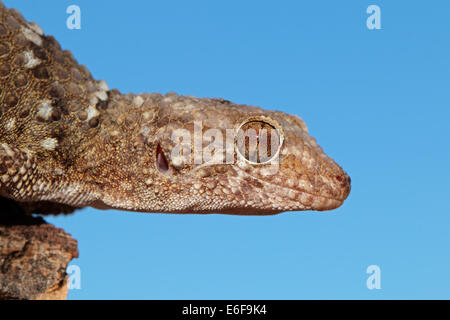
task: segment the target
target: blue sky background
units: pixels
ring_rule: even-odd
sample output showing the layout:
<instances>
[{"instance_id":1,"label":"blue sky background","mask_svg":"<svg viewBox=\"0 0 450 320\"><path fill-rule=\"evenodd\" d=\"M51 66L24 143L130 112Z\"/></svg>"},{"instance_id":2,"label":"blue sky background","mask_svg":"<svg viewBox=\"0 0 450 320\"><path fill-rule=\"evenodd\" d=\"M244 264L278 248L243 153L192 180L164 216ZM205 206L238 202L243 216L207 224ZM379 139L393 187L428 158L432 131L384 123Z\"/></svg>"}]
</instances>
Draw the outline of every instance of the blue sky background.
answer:
<instances>
[{"instance_id":1,"label":"blue sky background","mask_svg":"<svg viewBox=\"0 0 450 320\"><path fill-rule=\"evenodd\" d=\"M110 87L125 92L169 92L206 97L217 97L300 115L325 151L344 167L352 179L352 193L340 209L327 213L292 212L274 216L258 217L144 214L86 209L66 217L52 217L47 220L71 233L79 242L80 258L71 262L81 268L82 289L69 292L70 299L329 299L450 298L450 209L449 200L450 156L449 140L450 2L446 1L214 1L32 1L4 0L6 6L18 8L27 19L38 22L47 34L51 34L99 79L105 79ZM80 5L82 14L82 30L66 29L66 7L72 4ZM382 30L368 30L366 8L372 4L380 5ZM381 290L368 290L366 268L373 263L381 267Z\"/></svg>"}]
</instances>

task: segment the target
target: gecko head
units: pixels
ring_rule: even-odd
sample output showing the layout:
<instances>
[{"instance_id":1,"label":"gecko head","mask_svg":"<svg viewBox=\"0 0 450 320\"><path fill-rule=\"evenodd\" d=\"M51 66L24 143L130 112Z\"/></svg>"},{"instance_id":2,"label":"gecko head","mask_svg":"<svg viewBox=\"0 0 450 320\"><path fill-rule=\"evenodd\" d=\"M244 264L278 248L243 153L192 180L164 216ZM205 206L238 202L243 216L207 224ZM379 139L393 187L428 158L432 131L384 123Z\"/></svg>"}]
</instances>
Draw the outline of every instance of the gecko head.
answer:
<instances>
[{"instance_id":1,"label":"gecko head","mask_svg":"<svg viewBox=\"0 0 450 320\"><path fill-rule=\"evenodd\" d=\"M154 131L148 144L152 148L149 160L138 165L151 168L147 177L141 177L144 191L135 190L141 198L139 211L173 212L192 213L221 213L251 215L273 214L286 211L316 210L320 211L334 209L340 206L350 193L350 178L340 166L327 156L308 133L306 126L299 117L275 111L266 111L256 107L236 105L224 100L208 99L197 99L190 101L183 97L178 97L170 107L158 110L158 114L152 117Z\"/></svg>"}]
</instances>

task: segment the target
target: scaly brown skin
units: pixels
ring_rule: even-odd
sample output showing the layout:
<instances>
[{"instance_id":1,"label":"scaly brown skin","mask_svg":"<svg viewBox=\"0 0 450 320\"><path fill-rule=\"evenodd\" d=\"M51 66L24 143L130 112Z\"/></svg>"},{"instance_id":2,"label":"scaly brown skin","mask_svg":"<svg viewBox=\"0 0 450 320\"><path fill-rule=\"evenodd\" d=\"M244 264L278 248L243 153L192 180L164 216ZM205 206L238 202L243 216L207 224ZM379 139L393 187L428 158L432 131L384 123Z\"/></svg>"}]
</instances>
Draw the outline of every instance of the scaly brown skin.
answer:
<instances>
[{"instance_id":1,"label":"scaly brown skin","mask_svg":"<svg viewBox=\"0 0 450 320\"><path fill-rule=\"evenodd\" d=\"M150 212L252 214L272 214L286 211L309 210L329 210L339 207L350 193L350 179L340 166L327 156L308 134L306 126L299 117L250 106L238 105L222 99L202 99L172 94L158 94L124 95L115 90L109 90L105 82L94 80L86 68L79 65L68 51L62 51L53 37L44 35L38 25L27 23L15 9L8 10L0 4L0 195L22 203L29 212L55 213L71 211L74 207L116 208L124 210ZM234 154L231 162L211 165L182 163L173 154L175 143L171 138L175 130L184 128L194 136L194 121L201 121L203 134L210 128L218 129L225 138L227 129L235 130L248 119L252 119L277 129L282 143L277 157L265 164L251 164L238 153ZM275 163L280 163L275 173L269 173ZM192 146L198 142L193 138ZM237 144L233 138L231 146Z\"/></svg>"}]
</instances>

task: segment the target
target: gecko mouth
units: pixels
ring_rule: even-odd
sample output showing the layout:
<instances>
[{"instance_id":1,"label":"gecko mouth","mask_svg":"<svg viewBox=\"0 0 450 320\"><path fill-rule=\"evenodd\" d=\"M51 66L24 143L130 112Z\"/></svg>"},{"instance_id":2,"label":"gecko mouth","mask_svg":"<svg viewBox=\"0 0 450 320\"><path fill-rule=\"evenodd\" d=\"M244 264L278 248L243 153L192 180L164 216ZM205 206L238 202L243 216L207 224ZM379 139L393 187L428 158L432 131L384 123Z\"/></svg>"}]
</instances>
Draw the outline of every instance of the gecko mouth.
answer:
<instances>
[{"instance_id":1,"label":"gecko mouth","mask_svg":"<svg viewBox=\"0 0 450 320\"><path fill-rule=\"evenodd\" d=\"M262 192L266 194L268 198L272 198L276 200L273 206L283 211L312 210L322 211L335 209L341 206L348 195L350 191L350 179L348 176L337 178L338 181L342 182L339 187L335 192L330 192L323 194L311 191L298 187L289 186L282 179L280 184L270 179L258 179L241 169L238 169L239 173L246 179L252 179L258 181L262 186ZM328 191L331 189L334 190L332 186L326 186Z\"/></svg>"}]
</instances>

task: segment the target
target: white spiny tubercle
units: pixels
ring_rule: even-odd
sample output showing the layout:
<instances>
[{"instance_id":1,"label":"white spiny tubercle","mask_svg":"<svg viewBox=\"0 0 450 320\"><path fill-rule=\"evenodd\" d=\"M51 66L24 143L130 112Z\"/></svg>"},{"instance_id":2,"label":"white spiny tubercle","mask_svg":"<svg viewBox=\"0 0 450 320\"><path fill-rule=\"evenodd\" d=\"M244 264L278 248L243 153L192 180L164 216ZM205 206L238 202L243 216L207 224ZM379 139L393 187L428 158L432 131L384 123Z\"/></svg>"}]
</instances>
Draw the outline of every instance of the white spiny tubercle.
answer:
<instances>
[{"instance_id":1,"label":"white spiny tubercle","mask_svg":"<svg viewBox=\"0 0 450 320\"><path fill-rule=\"evenodd\" d=\"M138 95L139 96L134 97L133 101L133 105L137 107L140 107L144 102L143 98L142 97Z\"/></svg>"},{"instance_id":2,"label":"white spiny tubercle","mask_svg":"<svg viewBox=\"0 0 450 320\"><path fill-rule=\"evenodd\" d=\"M87 119L88 121L93 118L99 115L99 113L97 109L92 105L88 105L90 106L86 109L87 115Z\"/></svg>"},{"instance_id":3,"label":"white spiny tubercle","mask_svg":"<svg viewBox=\"0 0 450 320\"><path fill-rule=\"evenodd\" d=\"M58 144L57 140L54 138L46 138L45 140L41 141L41 146L45 149L51 151L55 150Z\"/></svg>"},{"instance_id":4,"label":"white spiny tubercle","mask_svg":"<svg viewBox=\"0 0 450 320\"><path fill-rule=\"evenodd\" d=\"M42 101L40 106L38 107L38 111L37 115L45 120L48 120L50 117L53 110L53 109L51 105L51 101L47 100L43 100L45 101Z\"/></svg>"},{"instance_id":5,"label":"white spiny tubercle","mask_svg":"<svg viewBox=\"0 0 450 320\"><path fill-rule=\"evenodd\" d=\"M102 101L106 101L108 97L106 92L104 91L98 91L95 93L99 100L100 99Z\"/></svg>"},{"instance_id":6,"label":"white spiny tubercle","mask_svg":"<svg viewBox=\"0 0 450 320\"><path fill-rule=\"evenodd\" d=\"M24 56L26 60L25 68L30 69L31 69L35 67L41 63L42 61L34 56L34 53L30 50L31 51L26 51L24 52Z\"/></svg>"},{"instance_id":7,"label":"white spiny tubercle","mask_svg":"<svg viewBox=\"0 0 450 320\"><path fill-rule=\"evenodd\" d=\"M109 91L109 88L105 80L102 80L98 82L98 88L103 91Z\"/></svg>"},{"instance_id":8,"label":"white spiny tubercle","mask_svg":"<svg viewBox=\"0 0 450 320\"><path fill-rule=\"evenodd\" d=\"M3 143L1 144L7 155L11 157L14 157L15 153L13 151L9 146L8 144Z\"/></svg>"},{"instance_id":9,"label":"white spiny tubercle","mask_svg":"<svg viewBox=\"0 0 450 320\"><path fill-rule=\"evenodd\" d=\"M33 30L22 26L21 28L22 32L26 39L27 39L32 42L38 46L42 46L42 43L43 41L40 35Z\"/></svg>"},{"instance_id":10,"label":"white spiny tubercle","mask_svg":"<svg viewBox=\"0 0 450 320\"><path fill-rule=\"evenodd\" d=\"M14 118L10 118L12 119L9 119L5 127L6 129L10 131L14 129L15 127L16 119Z\"/></svg>"},{"instance_id":11,"label":"white spiny tubercle","mask_svg":"<svg viewBox=\"0 0 450 320\"><path fill-rule=\"evenodd\" d=\"M43 31L39 25L34 22L30 22L32 23L29 23L29 28L31 29L39 35L42 36L44 35Z\"/></svg>"}]
</instances>

